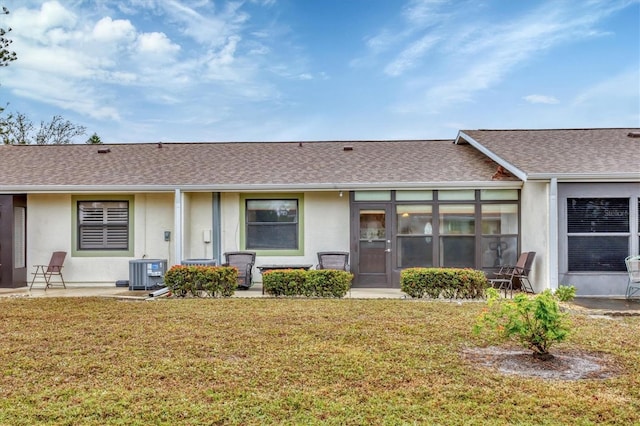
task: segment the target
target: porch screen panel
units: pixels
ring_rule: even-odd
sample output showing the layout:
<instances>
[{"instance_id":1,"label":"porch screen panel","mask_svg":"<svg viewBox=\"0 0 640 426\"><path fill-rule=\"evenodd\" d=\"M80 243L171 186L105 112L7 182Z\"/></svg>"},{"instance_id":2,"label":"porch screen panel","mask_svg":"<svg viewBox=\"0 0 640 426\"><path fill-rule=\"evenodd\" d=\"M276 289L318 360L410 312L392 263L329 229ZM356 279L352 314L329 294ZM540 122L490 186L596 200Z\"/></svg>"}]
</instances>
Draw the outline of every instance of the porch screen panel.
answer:
<instances>
[{"instance_id":1,"label":"porch screen panel","mask_svg":"<svg viewBox=\"0 0 640 426\"><path fill-rule=\"evenodd\" d=\"M568 266L569 272L606 271L626 271L624 259L629 254L630 220L629 222L630 202L629 198L567 198Z\"/></svg>"},{"instance_id":2,"label":"porch screen panel","mask_svg":"<svg viewBox=\"0 0 640 426\"><path fill-rule=\"evenodd\" d=\"M298 199L260 200L246 200L246 249L298 249L298 225L299 221L298 212Z\"/></svg>"},{"instance_id":3,"label":"porch screen panel","mask_svg":"<svg viewBox=\"0 0 640 426\"><path fill-rule=\"evenodd\" d=\"M483 237L481 242L482 258L482 268L495 268L506 265L513 265L516 263L518 254L517 240L518 234L518 204L483 204L481 207L481 224Z\"/></svg>"},{"instance_id":4,"label":"porch screen panel","mask_svg":"<svg viewBox=\"0 0 640 426\"><path fill-rule=\"evenodd\" d=\"M82 201L78 203L78 223L79 225L78 240L79 249L84 250L127 250L129 238L129 206L127 201Z\"/></svg>"},{"instance_id":5,"label":"porch screen panel","mask_svg":"<svg viewBox=\"0 0 640 426\"><path fill-rule=\"evenodd\" d=\"M476 242L475 235L475 206L467 204L448 205L444 204L439 206L440 258L440 266L447 267L475 267Z\"/></svg>"},{"instance_id":6,"label":"porch screen panel","mask_svg":"<svg viewBox=\"0 0 640 426\"><path fill-rule=\"evenodd\" d=\"M396 205L397 249L397 268L433 266L433 247L432 236L433 232L432 225L433 221L431 205Z\"/></svg>"}]
</instances>

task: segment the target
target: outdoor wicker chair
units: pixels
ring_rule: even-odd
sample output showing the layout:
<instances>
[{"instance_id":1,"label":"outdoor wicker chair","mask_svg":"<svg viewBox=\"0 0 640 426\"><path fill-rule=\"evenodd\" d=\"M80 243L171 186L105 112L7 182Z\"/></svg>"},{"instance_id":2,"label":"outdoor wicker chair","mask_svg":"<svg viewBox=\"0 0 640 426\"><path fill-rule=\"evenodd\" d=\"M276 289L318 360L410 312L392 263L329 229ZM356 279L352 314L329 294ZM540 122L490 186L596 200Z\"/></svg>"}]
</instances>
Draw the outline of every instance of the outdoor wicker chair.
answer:
<instances>
[{"instance_id":1,"label":"outdoor wicker chair","mask_svg":"<svg viewBox=\"0 0 640 426\"><path fill-rule=\"evenodd\" d=\"M318 262L317 269L331 269L338 270L349 271L350 267L348 262L349 262L349 252L317 252Z\"/></svg>"},{"instance_id":2,"label":"outdoor wicker chair","mask_svg":"<svg viewBox=\"0 0 640 426\"><path fill-rule=\"evenodd\" d=\"M248 251L238 251L234 252L224 252L225 262L222 266L230 266L238 268L238 289L247 289L251 287L252 283L252 272L256 257L256 253Z\"/></svg>"}]
</instances>

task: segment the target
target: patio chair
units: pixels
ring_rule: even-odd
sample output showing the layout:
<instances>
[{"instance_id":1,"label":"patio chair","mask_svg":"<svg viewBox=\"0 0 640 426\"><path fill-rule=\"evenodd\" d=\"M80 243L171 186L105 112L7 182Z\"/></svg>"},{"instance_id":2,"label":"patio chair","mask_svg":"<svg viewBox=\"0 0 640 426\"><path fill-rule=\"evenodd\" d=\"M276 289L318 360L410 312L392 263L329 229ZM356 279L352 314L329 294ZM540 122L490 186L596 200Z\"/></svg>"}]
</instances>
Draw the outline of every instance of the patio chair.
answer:
<instances>
[{"instance_id":1,"label":"patio chair","mask_svg":"<svg viewBox=\"0 0 640 426\"><path fill-rule=\"evenodd\" d=\"M63 264L67 253L63 251L57 251L53 253L48 265L33 265L37 269L33 273L33 278L29 288L31 290L37 277L42 277L45 282L44 290L53 286L52 279L53 276L59 276L60 278L62 287L66 288L62 273Z\"/></svg>"},{"instance_id":2,"label":"patio chair","mask_svg":"<svg viewBox=\"0 0 640 426\"><path fill-rule=\"evenodd\" d=\"M224 252L225 262L222 266L230 266L238 268L238 289L247 289L251 287L252 283L252 272L256 257L256 253L247 251L238 251L234 252Z\"/></svg>"},{"instance_id":3,"label":"patio chair","mask_svg":"<svg viewBox=\"0 0 640 426\"><path fill-rule=\"evenodd\" d=\"M504 266L495 274L495 278L489 279L491 285L505 291L505 298L507 294L507 290L509 290L512 297L514 288L518 283L521 289L527 292L535 293L534 292L529 276L533 262L535 258L536 252L523 252L519 257L515 266Z\"/></svg>"},{"instance_id":4,"label":"patio chair","mask_svg":"<svg viewBox=\"0 0 640 426\"><path fill-rule=\"evenodd\" d=\"M349 259L349 252L317 252L318 262L316 269L330 269L348 271L350 270Z\"/></svg>"},{"instance_id":5,"label":"patio chair","mask_svg":"<svg viewBox=\"0 0 640 426\"><path fill-rule=\"evenodd\" d=\"M631 299L635 297L640 297L640 277L640 256L636 255L634 256L629 256L625 258L625 262L627 269L629 278L628 279L628 283L626 291L626 299Z\"/></svg>"}]
</instances>

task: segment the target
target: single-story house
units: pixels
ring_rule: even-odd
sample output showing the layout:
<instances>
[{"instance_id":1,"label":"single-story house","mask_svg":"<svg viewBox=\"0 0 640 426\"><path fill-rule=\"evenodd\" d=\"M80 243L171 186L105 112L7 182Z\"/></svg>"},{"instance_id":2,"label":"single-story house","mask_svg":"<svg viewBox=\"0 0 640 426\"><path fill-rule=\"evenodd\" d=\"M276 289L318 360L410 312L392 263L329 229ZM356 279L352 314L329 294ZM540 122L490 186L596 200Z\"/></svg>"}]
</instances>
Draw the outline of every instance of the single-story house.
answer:
<instances>
[{"instance_id":1,"label":"single-story house","mask_svg":"<svg viewBox=\"0 0 640 426\"><path fill-rule=\"evenodd\" d=\"M623 296L628 281L623 258L640 250L640 128L618 129L528 130L463 130L452 140L189 143L157 143L96 145L0 146L0 287L26 286L34 264L47 263L53 251L67 251L63 278L71 286L111 285L129 277L129 262L138 259L167 259L169 266L190 259L222 259L223 252L245 250L257 252L256 266L267 264L317 264L317 251L349 251L355 287L398 287L401 269L416 266L470 267L490 272L515 261L521 251L537 252L531 276L536 291L565 284L575 285L580 295ZM262 280L257 270L253 280Z\"/></svg>"}]
</instances>

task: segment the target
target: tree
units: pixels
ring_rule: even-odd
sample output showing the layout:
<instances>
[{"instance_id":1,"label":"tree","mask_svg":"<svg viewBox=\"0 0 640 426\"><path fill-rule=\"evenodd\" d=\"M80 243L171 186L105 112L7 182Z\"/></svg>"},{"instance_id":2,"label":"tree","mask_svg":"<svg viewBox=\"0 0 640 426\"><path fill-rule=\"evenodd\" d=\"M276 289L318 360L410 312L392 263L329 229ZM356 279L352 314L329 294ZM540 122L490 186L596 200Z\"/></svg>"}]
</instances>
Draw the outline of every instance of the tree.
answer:
<instances>
[{"instance_id":1,"label":"tree","mask_svg":"<svg viewBox=\"0 0 640 426\"><path fill-rule=\"evenodd\" d=\"M31 136L34 127L30 119L25 114L19 113L14 114L12 113L5 118L0 118L0 136L4 144L16 145L23 144L29 144L33 141Z\"/></svg>"},{"instance_id":2,"label":"tree","mask_svg":"<svg viewBox=\"0 0 640 426\"><path fill-rule=\"evenodd\" d=\"M55 115L49 123L41 122L40 127L35 137L36 144L40 145L55 144L68 144L72 143L72 138L86 134L86 127L79 125L75 125L68 120L64 120L60 115Z\"/></svg>"},{"instance_id":3,"label":"tree","mask_svg":"<svg viewBox=\"0 0 640 426\"><path fill-rule=\"evenodd\" d=\"M0 66L8 66L9 64L17 59L17 55L15 51L11 51L7 48L14 42L6 36L13 29L9 28L6 31L4 28L0 28ZM2 13L6 15L9 14L9 10L3 6L2 9Z\"/></svg>"},{"instance_id":4,"label":"tree","mask_svg":"<svg viewBox=\"0 0 640 426\"><path fill-rule=\"evenodd\" d=\"M94 132L87 140L85 143L88 144L102 144L101 138Z\"/></svg>"},{"instance_id":5,"label":"tree","mask_svg":"<svg viewBox=\"0 0 640 426\"><path fill-rule=\"evenodd\" d=\"M0 138L4 144L30 144L34 143L39 145L54 144L71 144L73 138L85 134L87 129L83 126L74 124L58 115L54 116L50 122L41 121L39 129L34 133L35 128L31 120L24 113L12 113L4 117L0 117Z\"/></svg>"}]
</instances>

